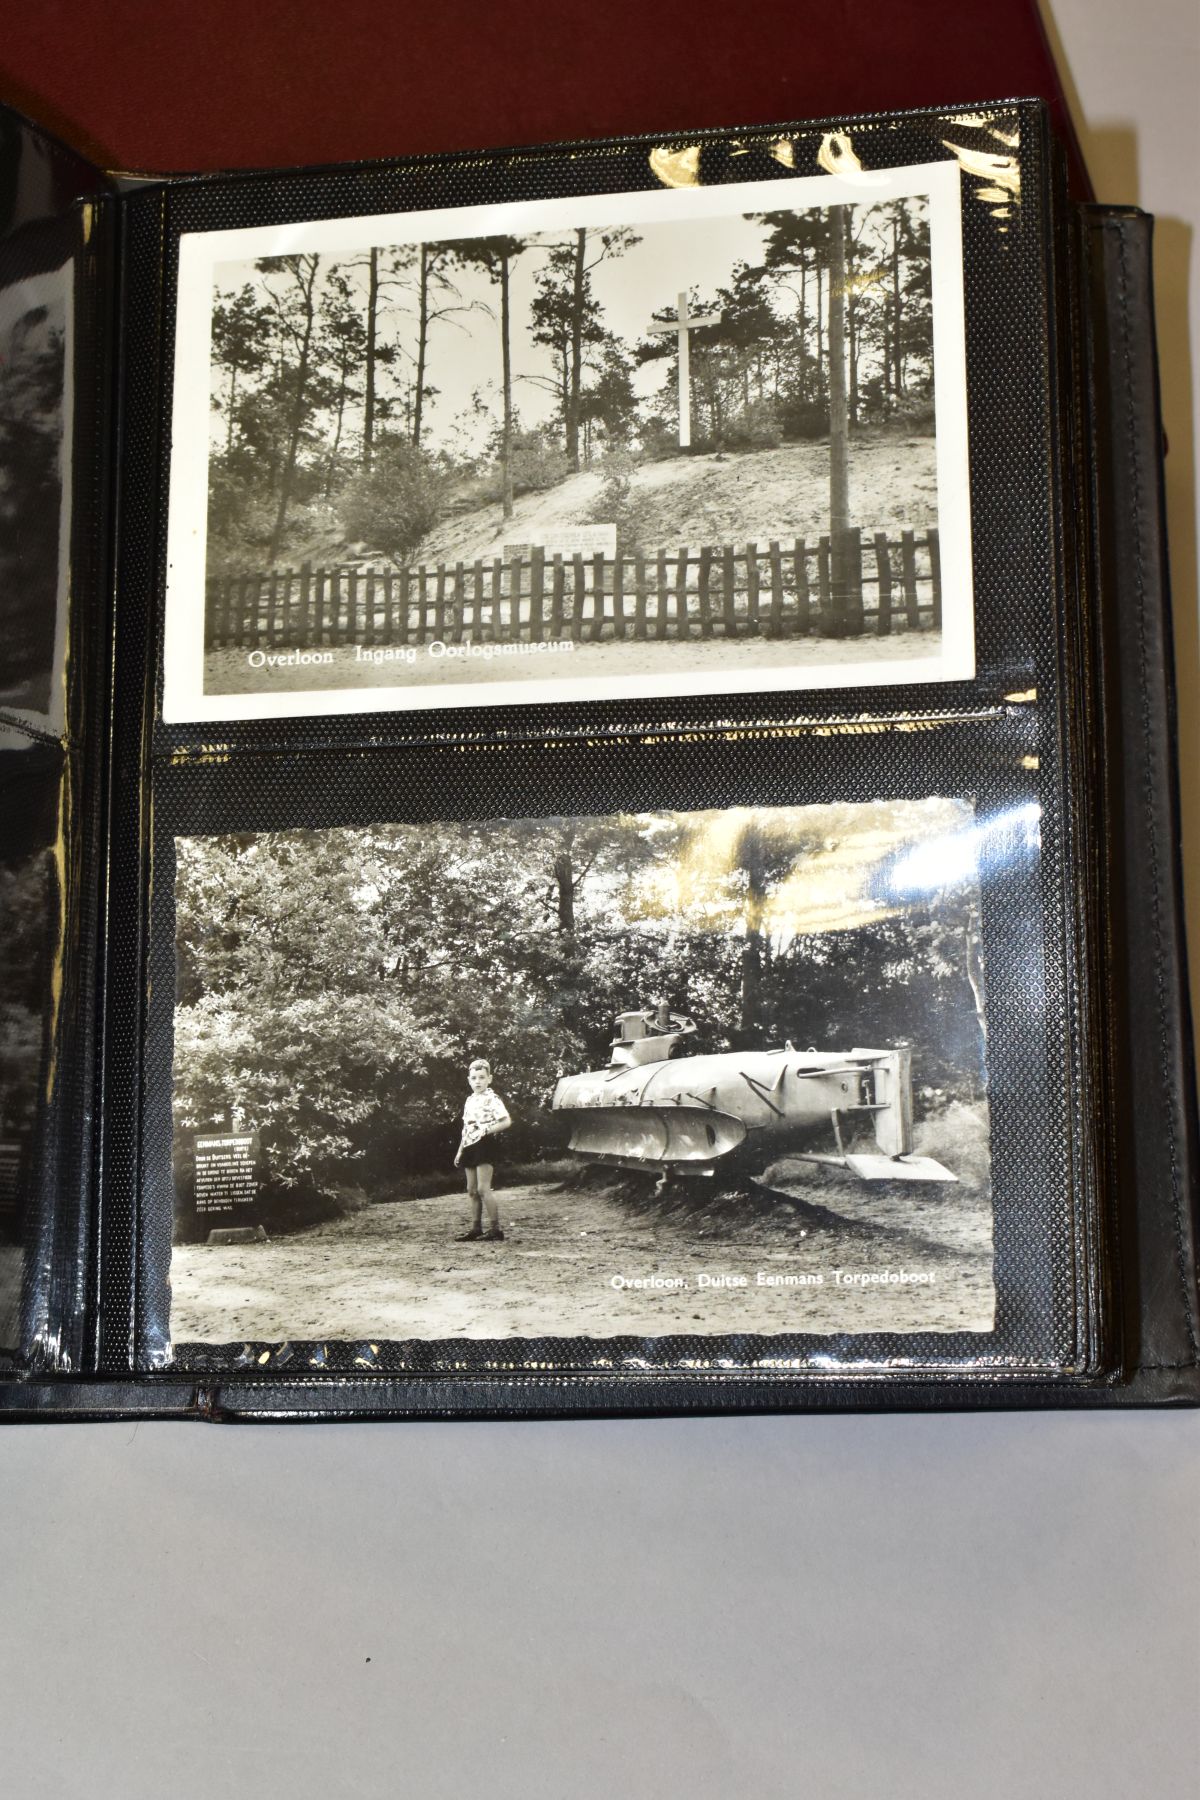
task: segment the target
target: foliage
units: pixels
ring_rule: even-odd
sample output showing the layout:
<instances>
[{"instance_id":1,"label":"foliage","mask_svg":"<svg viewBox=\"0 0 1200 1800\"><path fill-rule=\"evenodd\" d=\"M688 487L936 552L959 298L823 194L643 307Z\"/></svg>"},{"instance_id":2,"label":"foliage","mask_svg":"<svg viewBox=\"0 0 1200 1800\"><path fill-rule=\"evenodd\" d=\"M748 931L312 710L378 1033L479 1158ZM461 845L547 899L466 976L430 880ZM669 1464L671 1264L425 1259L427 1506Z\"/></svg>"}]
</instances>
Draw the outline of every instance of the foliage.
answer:
<instances>
[{"instance_id":1,"label":"foliage","mask_svg":"<svg viewBox=\"0 0 1200 1800\"><path fill-rule=\"evenodd\" d=\"M618 448L610 452L603 465L601 485L590 513L592 522L615 523L617 536L617 555L626 556L643 547L646 534L646 509L639 501L637 486L637 461L628 450Z\"/></svg>"},{"instance_id":2,"label":"foliage","mask_svg":"<svg viewBox=\"0 0 1200 1800\"><path fill-rule=\"evenodd\" d=\"M640 432L641 455L645 461L658 461L671 459L679 456L678 427L677 415L669 417L657 412L643 416Z\"/></svg>"},{"instance_id":3,"label":"foliage","mask_svg":"<svg viewBox=\"0 0 1200 1800\"><path fill-rule=\"evenodd\" d=\"M569 470L566 455L552 432L544 428L523 428L519 424L514 427L511 437L510 460L512 491L514 495L548 490L557 484ZM492 452L495 459L483 490L489 500L500 500L503 491L502 442L499 432L492 440Z\"/></svg>"},{"instance_id":4,"label":"foliage","mask_svg":"<svg viewBox=\"0 0 1200 1800\"><path fill-rule=\"evenodd\" d=\"M52 974L55 886L52 854L47 851L0 865L0 1114L0 1136L22 1135L31 1129L35 1118L44 1053L44 1002Z\"/></svg>"},{"instance_id":5,"label":"foliage","mask_svg":"<svg viewBox=\"0 0 1200 1800\"><path fill-rule=\"evenodd\" d=\"M726 441L731 449L769 449L778 447L783 441L783 413L779 403L771 398L753 399L745 405L729 429Z\"/></svg>"},{"instance_id":6,"label":"foliage","mask_svg":"<svg viewBox=\"0 0 1200 1800\"><path fill-rule=\"evenodd\" d=\"M630 447L637 435L638 403L633 381L633 367L621 343L610 334L606 334L603 347L592 367L591 379L582 394L580 404L586 463L591 463L598 441L611 450Z\"/></svg>"},{"instance_id":7,"label":"foliage","mask_svg":"<svg viewBox=\"0 0 1200 1800\"><path fill-rule=\"evenodd\" d=\"M628 365L617 340L604 326L602 309L594 293L593 272L607 261L620 256L641 241L630 229L622 227L595 232L578 226L566 242L550 245L546 262L535 276L536 296L530 309L531 341L547 348L554 358L554 375L550 383L557 395L567 464L575 472L580 468L584 428L600 420L614 438L632 415L632 393ZM588 378L594 370L598 378L589 385Z\"/></svg>"},{"instance_id":8,"label":"foliage","mask_svg":"<svg viewBox=\"0 0 1200 1800\"><path fill-rule=\"evenodd\" d=\"M448 471L434 458L405 440L387 439L377 445L371 463L356 474L343 489L338 506L343 534L352 542L362 542L402 563L439 519L449 484Z\"/></svg>"}]
</instances>

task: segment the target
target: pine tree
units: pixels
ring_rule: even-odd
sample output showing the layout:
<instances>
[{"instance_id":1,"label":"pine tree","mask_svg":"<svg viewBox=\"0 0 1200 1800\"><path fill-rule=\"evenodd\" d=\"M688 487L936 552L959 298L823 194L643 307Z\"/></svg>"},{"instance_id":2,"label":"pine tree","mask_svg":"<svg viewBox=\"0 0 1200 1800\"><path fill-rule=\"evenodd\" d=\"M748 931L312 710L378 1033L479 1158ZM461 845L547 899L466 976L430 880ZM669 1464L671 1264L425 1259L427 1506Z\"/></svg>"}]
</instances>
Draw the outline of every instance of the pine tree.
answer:
<instances>
[{"instance_id":1,"label":"pine tree","mask_svg":"<svg viewBox=\"0 0 1200 1800\"><path fill-rule=\"evenodd\" d=\"M267 303L272 313L279 342L287 359L284 383L285 445L282 467L280 471L277 508L268 553L271 563L278 559L292 495L301 436L312 409L311 381L314 334L317 314L316 293L320 259L316 254L263 259L256 265L261 273L280 277L277 285L266 282Z\"/></svg>"},{"instance_id":2,"label":"pine tree","mask_svg":"<svg viewBox=\"0 0 1200 1800\"><path fill-rule=\"evenodd\" d=\"M587 352L606 340L601 310L593 291L592 274L601 264L618 256L641 241L628 227L595 232L579 226L567 242L551 246L546 264L535 277L538 292L531 308L532 340L552 350L556 360L560 405L566 453L573 472L581 467L581 426L583 415L583 378Z\"/></svg>"},{"instance_id":3,"label":"pine tree","mask_svg":"<svg viewBox=\"0 0 1200 1800\"><path fill-rule=\"evenodd\" d=\"M334 424L326 462L323 490L327 499L334 486L341 447L347 406L357 400L361 391L354 379L366 362L367 331L346 275L335 265L329 272L320 307L320 332L317 348L318 362L323 371L327 370L326 383Z\"/></svg>"},{"instance_id":4,"label":"pine tree","mask_svg":"<svg viewBox=\"0 0 1200 1800\"><path fill-rule=\"evenodd\" d=\"M512 264L529 248L530 240L511 236L463 240L447 246L464 266L473 266L483 269L499 289L503 411L501 439L502 506L504 519L511 517L513 512L513 477L512 460L514 420L512 393L510 292Z\"/></svg>"},{"instance_id":5,"label":"pine tree","mask_svg":"<svg viewBox=\"0 0 1200 1800\"><path fill-rule=\"evenodd\" d=\"M269 310L261 305L253 286L247 282L231 300L219 299L214 303L212 315L212 358L214 367L228 376L228 390L218 404L224 412L226 425L225 455L232 454L237 426L238 381L261 370L271 319Z\"/></svg>"}]
</instances>

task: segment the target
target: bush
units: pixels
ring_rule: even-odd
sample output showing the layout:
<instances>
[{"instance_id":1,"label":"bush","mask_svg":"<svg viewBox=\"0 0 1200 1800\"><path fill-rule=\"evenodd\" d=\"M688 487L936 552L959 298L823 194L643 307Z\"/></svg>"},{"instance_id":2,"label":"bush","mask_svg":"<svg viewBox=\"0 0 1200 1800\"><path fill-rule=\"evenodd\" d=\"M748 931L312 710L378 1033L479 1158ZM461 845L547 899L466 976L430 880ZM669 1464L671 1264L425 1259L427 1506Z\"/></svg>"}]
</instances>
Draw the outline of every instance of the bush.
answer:
<instances>
[{"instance_id":1,"label":"bush","mask_svg":"<svg viewBox=\"0 0 1200 1800\"><path fill-rule=\"evenodd\" d=\"M615 523L617 528L617 554L629 555L641 547L646 534L646 511L636 489L636 462L627 449L611 452L602 466L603 477L597 497L589 513L589 523Z\"/></svg>"},{"instance_id":2,"label":"bush","mask_svg":"<svg viewBox=\"0 0 1200 1800\"><path fill-rule=\"evenodd\" d=\"M923 436L935 434L935 409L932 395L905 396L887 420L887 429L898 434Z\"/></svg>"},{"instance_id":3,"label":"bush","mask_svg":"<svg viewBox=\"0 0 1200 1800\"><path fill-rule=\"evenodd\" d=\"M914 391L898 399L889 391L885 391L880 377L874 375L864 383L859 394L859 419L861 424L879 426L890 435L932 435L935 427L933 397L927 391Z\"/></svg>"},{"instance_id":4,"label":"bush","mask_svg":"<svg viewBox=\"0 0 1200 1800\"><path fill-rule=\"evenodd\" d=\"M652 461L664 460L678 456L680 451L678 424L659 415L652 415L643 422L640 433L643 458Z\"/></svg>"},{"instance_id":5,"label":"bush","mask_svg":"<svg viewBox=\"0 0 1200 1800\"><path fill-rule=\"evenodd\" d=\"M780 406L774 400L764 399L750 402L732 421L726 431L726 447L737 449L771 449L779 447L783 440L783 424Z\"/></svg>"},{"instance_id":6,"label":"bush","mask_svg":"<svg viewBox=\"0 0 1200 1800\"><path fill-rule=\"evenodd\" d=\"M569 471L565 452L555 436L545 430L516 428L513 432L511 458L513 495L543 491L556 485ZM487 496L493 502L501 499L503 491L503 472L500 459L502 436L498 433L490 447L497 460L487 483Z\"/></svg>"},{"instance_id":7,"label":"bush","mask_svg":"<svg viewBox=\"0 0 1200 1800\"><path fill-rule=\"evenodd\" d=\"M439 522L450 482L444 466L416 447L403 441L388 441L378 446L370 465L350 480L341 496L339 510L342 533L348 542L360 542L401 562L409 557L429 530Z\"/></svg>"},{"instance_id":8,"label":"bush","mask_svg":"<svg viewBox=\"0 0 1200 1800\"><path fill-rule=\"evenodd\" d=\"M265 566L275 521L276 506L271 496L259 493L247 486L236 470L217 467L210 471L207 553L207 569L210 574L244 573L247 567Z\"/></svg>"},{"instance_id":9,"label":"bush","mask_svg":"<svg viewBox=\"0 0 1200 1800\"><path fill-rule=\"evenodd\" d=\"M785 402L781 416L782 433L789 439L804 440L818 440L829 435L829 417L828 406L824 399L813 400L795 397Z\"/></svg>"}]
</instances>

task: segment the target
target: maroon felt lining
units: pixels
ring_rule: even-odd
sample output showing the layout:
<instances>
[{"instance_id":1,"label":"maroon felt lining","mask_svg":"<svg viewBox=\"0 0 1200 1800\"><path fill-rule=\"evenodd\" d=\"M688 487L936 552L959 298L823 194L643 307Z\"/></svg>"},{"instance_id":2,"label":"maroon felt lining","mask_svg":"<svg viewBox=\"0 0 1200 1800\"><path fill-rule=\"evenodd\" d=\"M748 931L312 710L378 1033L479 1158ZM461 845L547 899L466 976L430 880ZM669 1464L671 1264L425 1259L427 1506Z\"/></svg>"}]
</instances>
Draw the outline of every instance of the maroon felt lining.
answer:
<instances>
[{"instance_id":1,"label":"maroon felt lining","mask_svg":"<svg viewBox=\"0 0 1200 1800\"><path fill-rule=\"evenodd\" d=\"M8 7L0 45L0 96L109 167L166 171L324 162L600 135L679 131L1029 95L1046 97L1065 136L1070 130L1061 88L1034 0L1003 0L986 8L937 0L828 0L786 6L699 0L656 7L648 0L438 0L424 6L384 0L37 0L23 11Z\"/></svg>"}]
</instances>

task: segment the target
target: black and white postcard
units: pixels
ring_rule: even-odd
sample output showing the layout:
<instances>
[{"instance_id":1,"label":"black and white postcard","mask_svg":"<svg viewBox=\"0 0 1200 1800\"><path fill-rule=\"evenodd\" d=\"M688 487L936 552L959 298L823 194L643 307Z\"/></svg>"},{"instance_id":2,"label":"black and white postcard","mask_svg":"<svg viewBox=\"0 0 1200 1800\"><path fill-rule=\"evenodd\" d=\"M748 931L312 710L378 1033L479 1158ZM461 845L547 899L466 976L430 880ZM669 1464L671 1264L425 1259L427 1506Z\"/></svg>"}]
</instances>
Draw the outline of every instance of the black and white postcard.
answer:
<instances>
[{"instance_id":1,"label":"black and white postcard","mask_svg":"<svg viewBox=\"0 0 1200 1800\"><path fill-rule=\"evenodd\" d=\"M994 1322L985 978L978 867L990 844L1037 828L1024 814L984 818L964 799L923 800L245 833L176 839L177 988L174 1015L174 1169L176 1216L171 1327L174 1344L699 1336L991 1332Z\"/></svg>"},{"instance_id":2,"label":"black and white postcard","mask_svg":"<svg viewBox=\"0 0 1200 1800\"><path fill-rule=\"evenodd\" d=\"M966 679L975 673L959 166L942 162L898 169L185 234L180 245L170 479L164 717L176 722L378 710L792 690Z\"/></svg>"},{"instance_id":3,"label":"black and white postcard","mask_svg":"<svg viewBox=\"0 0 1200 1800\"><path fill-rule=\"evenodd\" d=\"M70 533L74 389L71 341L75 266L69 261L60 268L38 272L0 285L0 588L6 599L5 685L0 690L0 744L10 748L32 741L5 721L59 733L64 725L67 616L70 582Z\"/></svg>"}]
</instances>

